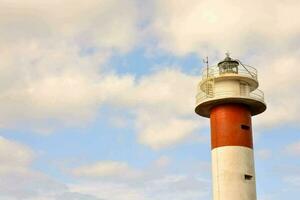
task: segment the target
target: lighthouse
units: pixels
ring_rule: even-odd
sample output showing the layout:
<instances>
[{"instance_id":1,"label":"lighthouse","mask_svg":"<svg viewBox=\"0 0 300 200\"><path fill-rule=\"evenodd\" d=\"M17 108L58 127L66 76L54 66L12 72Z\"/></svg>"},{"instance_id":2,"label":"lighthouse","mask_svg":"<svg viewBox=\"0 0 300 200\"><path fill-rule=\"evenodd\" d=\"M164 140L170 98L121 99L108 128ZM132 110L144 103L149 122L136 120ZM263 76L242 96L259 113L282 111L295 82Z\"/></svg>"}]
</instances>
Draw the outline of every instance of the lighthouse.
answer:
<instances>
[{"instance_id":1,"label":"lighthouse","mask_svg":"<svg viewBox=\"0 0 300 200\"><path fill-rule=\"evenodd\" d=\"M253 144L251 116L260 114L266 110L266 105L264 101L264 95L262 91L258 89L259 84L257 76L257 70L251 66L245 65L238 60L232 58L226 53L226 58L214 66L208 66L202 71L200 83L198 85L197 91L195 112L200 116L210 118L211 134L212 175L213 196L213 200L256 200L256 180L254 163Z\"/></svg>"}]
</instances>

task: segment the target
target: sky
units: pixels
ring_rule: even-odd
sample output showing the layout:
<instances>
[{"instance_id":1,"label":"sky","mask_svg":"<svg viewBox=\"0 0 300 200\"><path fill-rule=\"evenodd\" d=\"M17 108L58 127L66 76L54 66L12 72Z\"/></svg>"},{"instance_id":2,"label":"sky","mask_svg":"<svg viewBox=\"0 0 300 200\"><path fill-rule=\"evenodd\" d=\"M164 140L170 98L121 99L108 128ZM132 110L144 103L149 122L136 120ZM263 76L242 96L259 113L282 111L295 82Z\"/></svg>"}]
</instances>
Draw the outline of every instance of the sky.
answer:
<instances>
[{"instance_id":1,"label":"sky","mask_svg":"<svg viewBox=\"0 0 300 200\"><path fill-rule=\"evenodd\" d=\"M297 199L300 191L300 137L299 133L300 91L298 87L300 80L300 69L297 62L300 57L300 2L296 0L239 1L235 0L220 1L214 0L90 0L29 0L25 1L11 0L0 0L0 200L202 200L211 199L210 139L209 120L198 116L194 113L196 89L204 59L207 55L211 66L224 58L227 51L235 58L258 69L259 88L264 91L267 110L263 114L253 117L254 147L258 200Z\"/></svg>"}]
</instances>

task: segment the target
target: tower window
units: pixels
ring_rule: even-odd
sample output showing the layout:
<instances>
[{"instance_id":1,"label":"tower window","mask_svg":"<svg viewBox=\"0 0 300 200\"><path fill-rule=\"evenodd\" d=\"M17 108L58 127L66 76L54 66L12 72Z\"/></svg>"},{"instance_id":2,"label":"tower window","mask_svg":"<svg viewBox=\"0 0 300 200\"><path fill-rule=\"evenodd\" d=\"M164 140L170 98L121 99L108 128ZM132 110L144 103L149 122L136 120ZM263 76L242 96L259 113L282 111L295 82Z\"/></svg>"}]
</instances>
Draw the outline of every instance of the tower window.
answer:
<instances>
[{"instance_id":1,"label":"tower window","mask_svg":"<svg viewBox=\"0 0 300 200\"><path fill-rule=\"evenodd\" d=\"M245 174L244 177L245 180L252 180L253 176L251 175Z\"/></svg>"},{"instance_id":2,"label":"tower window","mask_svg":"<svg viewBox=\"0 0 300 200\"><path fill-rule=\"evenodd\" d=\"M242 124L241 127L242 129L246 130L250 130L250 126Z\"/></svg>"}]
</instances>

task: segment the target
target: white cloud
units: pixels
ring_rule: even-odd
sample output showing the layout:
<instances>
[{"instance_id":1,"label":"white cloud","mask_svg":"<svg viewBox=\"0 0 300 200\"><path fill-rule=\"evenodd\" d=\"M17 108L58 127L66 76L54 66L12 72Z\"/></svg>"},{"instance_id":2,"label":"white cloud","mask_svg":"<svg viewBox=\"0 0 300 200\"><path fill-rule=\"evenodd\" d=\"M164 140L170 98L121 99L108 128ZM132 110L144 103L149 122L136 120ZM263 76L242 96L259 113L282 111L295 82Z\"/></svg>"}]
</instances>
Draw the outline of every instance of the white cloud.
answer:
<instances>
[{"instance_id":1,"label":"white cloud","mask_svg":"<svg viewBox=\"0 0 300 200\"><path fill-rule=\"evenodd\" d=\"M24 171L31 163L34 157L34 154L31 149L19 143L12 141L6 139L2 137L0 137L0 158L1 162L0 169L0 174L4 173L20 171Z\"/></svg>"},{"instance_id":2,"label":"white cloud","mask_svg":"<svg viewBox=\"0 0 300 200\"><path fill-rule=\"evenodd\" d=\"M137 99L135 104L136 106L136 126L138 133L138 138L140 142L154 149L158 149L170 146L186 140L192 137L194 131L206 125L201 120L197 121L198 117L194 112L195 100L196 84L198 80L198 77L185 74L179 70L173 69L165 69L144 77L140 80L138 82L136 86L136 92L133 96Z\"/></svg>"},{"instance_id":3,"label":"white cloud","mask_svg":"<svg viewBox=\"0 0 300 200\"><path fill-rule=\"evenodd\" d=\"M246 51L272 45L280 45L284 44L286 40L295 39L300 31L300 24L295 20L289 20L300 18L297 10L300 6L299 2L294 0L290 0L283 2L275 0L262 1L240 2L234 0L221 2L216 0L211 1L207 0L198 1L194 0L185 1L183 0L160 0L155 3L156 6L154 20L152 26L153 30L160 41L162 47L174 53L183 54L194 52L206 53L211 53L220 50L224 52L228 49L238 55L243 55Z\"/></svg>"},{"instance_id":4,"label":"white cloud","mask_svg":"<svg viewBox=\"0 0 300 200\"><path fill-rule=\"evenodd\" d=\"M137 175L138 174L134 170L129 168L129 166L125 163L114 161L99 161L99 162L89 165L81 166L72 170L72 172L75 176L91 178L108 177L124 177L124 178Z\"/></svg>"},{"instance_id":5,"label":"white cloud","mask_svg":"<svg viewBox=\"0 0 300 200\"><path fill-rule=\"evenodd\" d=\"M30 148L18 142L6 139L7 138L0 137L0 200L16 200L20 199L29 200L39 199L48 200L57 200L61 199L68 200L74 200L79 198L89 200L102 200L90 195L86 195L78 193L74 193L70 192L65 184L56 181L42 173L34 170L31 167L32 163L34 162L35 154Z\"/></svg>"},{"instance_id":6,"label":"white cloud","mask_svg":"<svg viewBox=\"0 0 300 200\"><path fill-rule=\"evenodd\" d=\"M2 174L0 176L1 179L0 182L1 189L0 187L0 200L17 200L21 199L28 200L74 200L78 199L91 200L102 200L102 198L96 198L95 196L86 194L70 192L68 187L64 184L54 180L46 175L36 172L30 171L32 172L22 173L19 172Z\"/></svg>"},{"instance_id":7,"label":"white cloud","mask_svg":"<svg viewBox=\"0 0 300 200\"><path fill-rule=\"evenodd\" d=\"M188 75L176 69L163 69L165 70L156 71L151 74L134 81L134 85L119 96L109 103L112 103L117 100L116 104L124 107L131 108L136 117L135 126L138 133L138 139L141 143L149 146L154 149L158 149L167 147L184 141L192 137L194 131L205 124L200 121L197 121L198 117L194 113L196 84L199 77Z\"/></svg>"},{"instance_id":8,"label":"white cloud","mask_svg":"<svg viewBox=\"0 0 300 200\"><path fill-rule=\"evenodd\" d=\"M158 149L172 145L183 141L189 137L198 127L199 122L194 120L177 119L172 118L172 116L168 116L171 118L163 119L159 116L156 120L154 116L150 116L152 120L146 121L139 121L142 119L138 119L139 127L139 141L143 144L148 145L154 149Z\"/></svg>"},{"instance_id":9,"label":"white cloud","mask_svg":"<svg viewBox=\"0 0 300 200\"><path fill-rule=\"evenodd\" d=\"M192 76L184 73L174 67L171 67L168 69L161 70L147 76L144 76L139 82L137 88L138 103L143 104L147 107L154 109L158 109L157 105L161 108L170 112L173 110L174 114L190 115L190 111L194 109L195 99L196 84L199 80L197 76Z\"/></svg>"},{"instance_id":10,"label":"white cloud","mask_svg":"<svg viewBox=\"0 0 300 200\"><path fill-rule=\"evenodd\" d=\"M74 1L69 0L59 1L47 1L30 0L25 2L15 1L10 1L0 0L1 16L2 16L0 21L1 33L0 41L11 42L13 41L52 38L71 38L79 42L83 45L87 45L98 46L106 48L115 48L123 51L130 49L136 41L137 35L137 28L136 24L137 18L137 10L134 1L128 0L120 2L113 0L88 0L83 2L78 0Z\"/></svg>"},{"instance_id":11,"label":"white cloud","mask_svg":"<svg viewBox=\"0 0 300 200\"><path fill-rule=\"evenodd\" d=\"M76 184L70 185L69 186L71 190L71 191L76 192L90 194L97 197L103 197L103 199L116 200L147 200L144 196L143 192L137 190L125 184L125 185L121 183L99 182L89 182L85 183L81 183L77 185Z\"/></svg>"},{"instance_id":12,"label":"white cloud","mask_svg":"<svg viewBox=\"0 0 300 200\"><path fill-rule=\"evenodd\" d=\"M203 199L207 199L208 191L208 187L209 183L204 180L200 180L194 177L187 176L181 175L166 175L151 180L145 181L141 181L136 183L128 181L129 182L112 182L104 181L82 182L79 184L75 184L69 185L71 191L80 193L91 194L97 197L103 197L104 199L119 200L147 200L154 199L161 200L166 199L183 200L192 199L190 200Z\"/></svg>"},{"instance_id":13,"label":"white cloud","mask_svg":"<svg viewBox=\"0 0 300 200\"><path fill-rule=\"evenodd\" d=\"M300 96L297 91L296 86L300 79L298 75L300 72L299 68L297 66L298 58L300 54L300 49L281 55L272 56L268 59L264 59L263 56L258 60L259 66L262 68L258 68L259 72L259 76L261 87L265 93L265 99L267 104L267 108L266 112L259 116L255 117L255 122L261 127L272 127L280 125L289 124L293 124L297 125L299 121L298 117L298 113L300 110Z\"/></svg>"},{"instance_id":14,"label":"white cloud","mask_svg":"<svg viewBox=\"0 0 300 200\"><path fill-rule=\"evenodd\" d=\"M4 30L1 34L0 57L0 107L2 111L0 115L0 126L7 128L28 128L43 134L49 134L58 126L74 126L83 125L93 120L102 105L106 104L127 109L131 109L136 117L136 129L139 133L139 141L156 149L181 142L190 136L197 127L195 121L190 119L193 114L195 83L197 78L185 74L177 70L165 70L155 72L138 80L134 76L128 75L122 76L107 72L104 67L109 59L113 49L124 51L130 50L138 39L137 14L137 5L135 1L103 1L88 0L83 3L78 1L50 2L43 2L31 0L25 3L16 1L1 1L0 6L4 17L0 21L0 28ZM185 127L175 131L173 127L180 127L181 125ZM154 123L150 121L153 118L157 119ZM145 120L148 116L150 120ZM154 137L150 136L154 133Z\"/></svg>"},{"instance_id":15,"label":"white cloud","mask_svg":"<svg viewBox=\"0 0 300 200\"><path fill-rule=\"evenodd\" d=\"M26 2L1 0L0 5L1 18L0 23L0 74L0 99L2 112L0 116L0 127L13 128L28 127L38 132L49 133L59 124L63 125L70 124L74 125L83 124L93 119L97 112L97 108L109 97L126 89L129 79L128 77L119 77L114 74L102 74L104 64L115 50L123 52L132 49L138 39L137 12L135 1L125 1L89 0L84 2L71 0L45 2L30 0Z\"/></svg>"},{"instance_id":16,"label":"white cloud","mask_svg":"<svg viewBox=\"0 0 300 200\"><path fill-rule=\"evenodd\" d=\"M165 199L184 200L190 199L194 200L199 199L207 199L208 193L208 188L209 184L207 180L199 179L193 176L185 175L179 175L171 174L167 175L144 171L145 174L134 179L128 179L123 181L119 181L119 179L103 180L86 181L75 184L69 184L70 190L73 192L77 192L86 194L90 194L96 197L101 197L105 199L118 200L145 200L156 199L161 200Z\"/></svg>"},{"instance_id":17,"label":"white cloud","mask_svg":"<svg viewBox=\"0 0 300 200\"><path fill-rule=\"evenodd\" d=\"M131 86L131 78L126 76L120 77L114 74L105 74L101 72L101 67L106 61L110 54L102 51L89 55L80 55L80 48L76 45L72 45L62 42L55 44L45 44L38 42L29 42L22 44L17 44L6 49L0 49L0 68L1 74L0 89L1 93L0 98L2 112L0 115L0 125L3 127L10 127L33 126L33 129L46 130L57 123L64 124L83 124L92 119L97 112L97 108L109 97L113 96L121 91L126 91L127 87ZM46 124L52 121L52 124Z\"/></svg>"},{"instance_id":18,"label":"white cloud","mask_svg":"<svg viewBox=\"0 0 300 200\"><path fill-rule=\"evenodd\" d=\"M194 100L197 77L188 75L176 69L168 69L155 72L138 80L134 77L129 75L118 75L104 71L102 67L109 57L109 53L101 51L90 55L80 55L80 49L75 45L64 43L44 45L34 41L29 44L17 45L7 49L2 49L2 54L0 53L1 74L0 89L1 93L0 100L1 104L0 125L4 127L27 127L48 135L58 125L78 125L85 124L93 119L101 105L106 104L131 110L136 115L136 126L140 140L145 144L157 149L180 142L188 138L197 127L196 116L194 112ZM20 59L16 61L14 55L15 50ZM175 131L174 127L182 126L186 127ZM21 59L23 64L18 65ZM155 136L151 137L152 132Z\"/></svg>"},{"instance_id":19,"label":"white cloud","mask_svg":"<svg viewBox=\"0 0 300 200\"><path fill-rule=\"evenodd\" d=\"M192 199L207 199L208 195L209 181L205 179L200 178L201 175L206 174L210 167L205 164L205 166L201 165L200 175L199 173L199 165L184 165L188 169L183 175L177 171L184 166L175 166L177 173L171 172L170 157L162 156L142 169L136 169L123 162L101 161L78 168L75 167L73 171L80 171L81 174L72 173L77 177L77 175L84 175L86 179L81 179L76 183L67 184L71 191L86 194L90 194L96 197L113 200L145 200L156 199L160 200L167 199L183 200ZM139 174L136 176L128 176L128 174Z\"/></svg>"}]
</instances>

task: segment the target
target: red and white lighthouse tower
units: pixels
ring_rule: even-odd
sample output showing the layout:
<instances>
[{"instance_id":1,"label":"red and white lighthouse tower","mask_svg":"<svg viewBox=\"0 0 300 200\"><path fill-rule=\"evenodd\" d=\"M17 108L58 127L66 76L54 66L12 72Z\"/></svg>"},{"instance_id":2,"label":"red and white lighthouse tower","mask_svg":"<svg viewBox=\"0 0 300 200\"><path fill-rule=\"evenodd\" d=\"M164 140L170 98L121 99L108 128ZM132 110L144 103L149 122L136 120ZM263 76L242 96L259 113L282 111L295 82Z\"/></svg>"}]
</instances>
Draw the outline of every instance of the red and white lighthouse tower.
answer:
<instances>
[{"instance_id":1,"label":"red and white lighthouse tower","mask_svg":"<svg viewBox=\"0 0 300 200\"><path fill-rule=\"evenodd\" d=\"M213 181L213 200L256 200L256 182L254 165L253 144L252 133L251 116L259 114L266 110L263 92L258 89L259 84L257 78L257 72L255 68L242 64L240 61L231 59L229 55L215 66L208 67L202 71L202 79L198 86L198 93L196 99L196 105L195 112L201 116L210 118L211 130L212 173Z\"/></svg>"}]
</instances>

